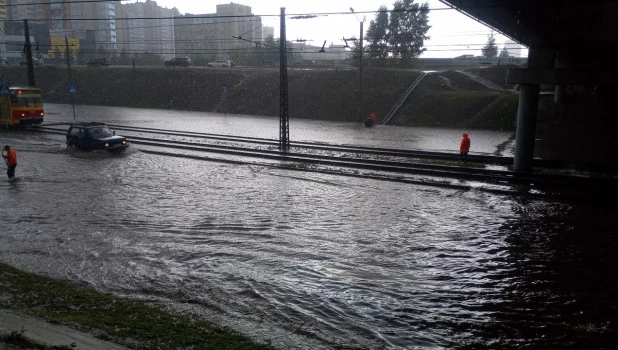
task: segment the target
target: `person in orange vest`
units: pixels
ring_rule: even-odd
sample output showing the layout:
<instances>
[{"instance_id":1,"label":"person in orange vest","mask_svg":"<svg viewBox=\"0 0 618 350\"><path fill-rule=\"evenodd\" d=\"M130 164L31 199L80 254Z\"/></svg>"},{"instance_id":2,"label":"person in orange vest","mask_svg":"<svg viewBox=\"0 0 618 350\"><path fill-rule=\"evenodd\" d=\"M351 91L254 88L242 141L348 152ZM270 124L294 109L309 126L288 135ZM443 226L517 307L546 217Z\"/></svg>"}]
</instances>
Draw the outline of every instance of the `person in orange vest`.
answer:
<instances>
[{"instance_id":1,"label":"person in orange vest","mask_svg":"<svg viewBox=\"0 0 618 350\"><path fill-rule=\"evenodd\" d=\"M375 112L372 112L366 119L364 123L366 127L369 127L374 126L377 120L377 116Z\"/></svg>"},{"instance_id":2,"label":"person in orange vest","mask_svg":"<svg viewBox=\"0 0 618 350\"><path fill-rule=\"evenodd\" d=\"M471 142L470 138L468 137L468 133L463 133L463 137L460 144L460 161L465 160L467 160L467 156L470 148Z\"/></svg>"},{"instance_id":3,"label":"person in orange vest","mask_svg":"<svg viewBox=\"0 0 618 350\"><path fill-rule=\"evenodd\" d=\"M9 179L11 179L15 177L15 171L17 164L17 159L16 152L12 149L11 149L9 145L4 146L4 150L8 154L4 155L4 151L2 155L8 167L7 174Z\"/></svg>"}]
</instances>

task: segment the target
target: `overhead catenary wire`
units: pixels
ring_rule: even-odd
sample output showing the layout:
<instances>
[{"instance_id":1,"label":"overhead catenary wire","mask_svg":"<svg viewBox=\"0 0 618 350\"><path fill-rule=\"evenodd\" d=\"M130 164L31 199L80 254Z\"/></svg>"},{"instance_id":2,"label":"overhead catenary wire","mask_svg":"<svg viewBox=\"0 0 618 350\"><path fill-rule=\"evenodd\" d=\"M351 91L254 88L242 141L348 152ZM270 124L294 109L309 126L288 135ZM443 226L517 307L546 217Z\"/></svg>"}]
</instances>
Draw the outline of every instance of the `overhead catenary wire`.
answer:
<instances>
[{"instance_id":1,"label":"overhead catenary wire","mask_svg":"<svg viewBox=\"0 0 618 350\"><path fill-rule=\"evenodd\" d=\"M45 1L33 3L29 3L9 4L4 4L4 7L15 7L30 6L49 5L57 3L58 2L54 2L47 0L49 1ZM125 0L72 0L71 2L72 4L83 3L95 3L116 2L120 2Z\"/></svg>"},{"instance_id":2,"label":"overhead catenary wire","mask_svg":"<svg viewBox=\"0 0 618 350\"><path fill-rule=\"evenodd\" d=\"M207 14L203 15L157 17L126 17L104 18L85 18L76 20L72 22L87 21L113 21L123 23L129 23L133 21L161 21L168 20L176 22L169 25L135 26L126 25L116 28L96 29L92 31L129 31L139 29L163 28L168 27L181 28L187 26L218 25L230 23L245 23L257 18L279 16L281 15L258 15L254 14L246 15L227 15ZM173 39L141 40L140 43L154 45L159 44L164 45L169 42L185 45L197 44L206 45L210 43L224 44L240 38L245 34L260 27L258 26L253 29L237 37L223 38L212 38L204 40L177 40ZM397 12L417 12L423 9L404 9L400 10L385 10L349 12L323 12L296 14L286 14L287 18L312 17L345 16L363 14L376 14L382 12L392 13ZM458 51L468 51L473 47L484 44L468 42L457 44L441 45L450 49L441 50L434 45L425 46L425 52ZM105 41L91 42L95 45L111 44L121 46L128 46L133 42L127 41L120 41L112 43ZM489 29L486 33L474 34L457 33L449 36L465 35L468 39L472 36L485 36L490 33ZM110 1L94 0L73 1L72 3L101 3ZM202 23L176 23L185 20L198 20L204 19L209 21ZM441 8L428 8L427 11L456 10L449 7ZM73 30L55 30L54 34L71 34ZM266 39L262 37L248 38L253 42L260 42ZM42 5L52 4L51 1L42 1L35 4ZM224 48L225 52L231 52L237 48ZM121 49L109 49L111 53L118 53ZM29 4L19 4L19 6L32 6L36 3ZM216 48L210 49L198 48L195 50L211 50L216 50ZM35 22L46 21L43 19L29 20ZM372 38L368 36L365 41L369 42ZM373 53L369 50L364 50L365 53ZM405 38L405 36L395 36L399 38ZM432 36L432 38L447 36ZM5 20L9 22L18 20ZM118 36L124 38L128 36ZM319 39L309 39L314 41ZM80 52L86 53L82 49ZM148 53L157 53L151 51ZM182 50L190 50L185 48Z\"/></svg>"}]
</instances>

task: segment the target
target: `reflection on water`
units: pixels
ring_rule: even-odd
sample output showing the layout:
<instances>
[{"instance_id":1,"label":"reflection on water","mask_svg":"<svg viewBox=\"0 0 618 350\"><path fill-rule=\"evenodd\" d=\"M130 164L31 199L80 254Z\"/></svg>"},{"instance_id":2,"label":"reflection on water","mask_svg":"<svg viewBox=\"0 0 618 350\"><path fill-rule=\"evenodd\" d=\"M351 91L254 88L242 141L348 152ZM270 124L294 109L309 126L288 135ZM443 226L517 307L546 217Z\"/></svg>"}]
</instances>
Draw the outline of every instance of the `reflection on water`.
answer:
<instances>
[{"instance_id":1,"label":"reflection on water","mask_svg":"<svg viewBox=\"0 0 618 350\"><path fill-rule=\"evenodd\" d=\"M559 348L584 344L593 348L607 347L616 342L616 287L610 282L616 275L616 208L594 204L507 197L475 191L458 191L363 179L161 157L139 152L137 145L121 156L100 152L84 153L65 149L62 137L11 133L6 136L18 151L20 184L0 183L0 195L5 233L0 234L0 259L23 269L86 283L98 289L135 297L159 300L250 334L258 340L270 340L282 349L332 349L337 347L367 349L460 348ZM352 140L362 129L348 132L334 125L343 140Z\"/></svg>"},{"instance_id":2,"label":"reflection on water","mask_svg":"<svg viewBox=\"0 0 618 350\"><path fill-rule=\"evenodd\" d=\"M290 115L290 142L318 142L391 148L458 152L463 130L468 132L472 141L471 153L496 153L503 156L513 156L512 133L483 130L466 130L435 128L407 128L379 125L373 128L366 128L360 123L325 122L297 119ZM239 116L210 113L143 109L90 106L76 106L76 119L80 121L94 121L143 127L210 133L239 136L267 138L277 140L279 136L279 117ZM46 104L46 122L73 122L71 105Z\"/></svg>"}]
</instances>

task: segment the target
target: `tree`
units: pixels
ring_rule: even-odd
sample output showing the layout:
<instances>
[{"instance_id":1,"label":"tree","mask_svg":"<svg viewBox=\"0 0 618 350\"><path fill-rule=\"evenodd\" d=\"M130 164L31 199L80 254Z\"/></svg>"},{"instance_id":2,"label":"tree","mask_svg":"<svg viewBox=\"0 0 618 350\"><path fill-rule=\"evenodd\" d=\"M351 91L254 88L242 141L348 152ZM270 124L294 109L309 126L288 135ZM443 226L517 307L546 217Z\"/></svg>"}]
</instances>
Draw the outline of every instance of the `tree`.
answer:
<instances>
[{"instance_id":1,"label":"tree","mask_svg":"<svg viewBox=\"0 0 618 350\"><path fill-rule=\"evenodd\" d=\"M428 23L428 3L422 5L414 4L414 0L397 0L394 4L394 10L390 11L384 6L379 7L375 19L371 21L366 36L368 43L364 48L365 56L369 64L385 64L388 60L399 59L401 64L408 64L412 58L420 56L425 50L423 46L425 40L430 39L425 35L431 27ZM356 42L353 49L355 56L359 55L359 46Z\"/></svg>"},{"instance_id":2,"label":"tree","mask_svg":"<svg viewBox=\"0 0 618 350\"><path fill-rule=\"evenodd\" d=\"M487 44L481 49L482 51L482 55L487 58L493 58L497 57L498 53L498 47L495 42L495 39L493 31L492 31L488 38Z\"/></svg>"},{"instance_id":3,"label":"tree","mask_svg":"<svg viewBox=\"0 0 618 350\"><path fill-rule=\"evenodd\" d=\"M424 41L430 38L425 35L431 27L428 24L428 15L429 11L428 4L419 5L414 3L414 0L397 0L394 4L394 8L390 15L390 19L388 28L387 39L389 46L390 55L394 58L400 58L402 64L408 64L412 59L419 56L427 49L423 49Z\"/></svg>"},{"instance_id":4,"label":"tree","mask_svg":"<svg viewBox=\"0 0 618 350\"><path fill-rule=\"evenodd\" d=\"M507 58L511 57L511 55L509 51L508 51L506 47L505 48L504 46L499 55L500 58Z\"/></svg>"},{"instance_id":5,"label":"tree","mask_svg":"<svg viewBox=\"0 0 618 350\"><path fill-rule=\"evenodd\" d=\"M370 64L385 64L388 60L399 59L402 65L410 63L411 59L419 56L427 49L423 49L424 41L430 38L425 35L431 27L428 23L428 14L429 10L427 2L422 5L414 4L414 0L397 0L394 4L394 10L390 11L390 16L388 15L389 11L385 6L381 6L377 12L375 19L371 21L366 36L368 44L364 46L364 56ZM360 51L358 40L352 50L355 57L359 57Z\"/></svg>"},{"instance_id":6,"label":"tree","mask_svg":"<svg viewBox=\"0 0 618 350\"><path fill-rule=\"evenodd\" d=\"M366 36L368 44L366 47L367 57L368 61L375 61L383 63L385 62L389 55L387 36L389 24L388 9L383 4L379 9L375 19L371 21Z\"/></svg>"}]
</instances>

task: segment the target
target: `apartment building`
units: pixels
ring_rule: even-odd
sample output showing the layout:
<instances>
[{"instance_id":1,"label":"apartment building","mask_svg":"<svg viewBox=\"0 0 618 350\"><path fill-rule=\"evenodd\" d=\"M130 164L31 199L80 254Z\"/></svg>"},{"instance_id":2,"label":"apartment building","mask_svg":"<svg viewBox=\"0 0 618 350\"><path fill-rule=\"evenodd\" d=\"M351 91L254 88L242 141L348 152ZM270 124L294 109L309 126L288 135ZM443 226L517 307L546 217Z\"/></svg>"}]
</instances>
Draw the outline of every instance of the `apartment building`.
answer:
<instances>
[{"instance_id":1,"label":"apartment building","mask_svg":"<svg viewBox=\"0 0 618 350\"><path fill-rule=\"evenodd\" d=\"M274 27L267 26L263 26L262 31L262 40L264 40L270 37L275 38Z\"/></svg>"},{"instance_id":2,"label":"apartment building","mask_svg":"<svg viewBox=\"0 0 618 350\"><path fill-rule=\"evenodd\" d=\"M46 19L49 14L49 6L37 6L41 3L36 0L0 0L0 42L0 64L5 64L9 63L14 64L25 59L24 53L25 35L24 24L23 20L28 20L30 36L30 41L35 57L41 56L44 52L45 48L49 46L49 28Z\"/></svg>"},{"instance_id":3,"label":"apartment building","mask_svg":"<svg viewBox=\"0 0 618 350\"><path fill-rule=\"evenodd\" d=\"M68 26L71 28L73 35L78 37L83 41L82 46L82 51L86 53L94 53L108 55L114 54L118 48L117 40L116 17L116 2L112 1L92 2L80 2L77 0L70 0L70 18Z\"/></svg>"},{"instance_id":4,"label":"apartment building","mask_svg":"<svg viewBox=\"0 0 618 350\"><path fill-rule=\"evenodd\" d=\"M176 54L186 56L204 55L220 59L226 59L236 51L256 46L255 42L262 42L262 24L261 17L253 15L249 6L233 3L228 4L221 4L216 6L216 13L199 15L188 14L177 17L174 22L175 32Z\"/></svg>"},{"instance_id":5,"label":"apartment building","mask_svg":"<svg viewBox=\"0 0 618 350\"><path fill-rule=\"evenodd\" d=\"M44 20L48 16L49 10L49 4L41 4L41 1L35 0L4 0L5 15L7 20L21 20L26 19L34 21L37 20Z\"/></svg>"},{"instance_id":6,"label":"apartment building","mask_svg":"<svg viewBox=\"0 0 618 350\"><path fill-rule=\"evenodd\" d=\"M147 0L148 1L121 5L117 9L119 51L130 54L147 53L159 55L164 58L173 56L175 52L174 35L174 18L180 15L176 8L171 9L159 7L155 1Z\"/></svg>"},{"instance_id":7,"label":"apartment building","mask_svg":"<svg viewBox=\"0 0 618 350\"><path fill-rule=\"evenodd\" d=\"M62 56L65 48L61 46L67 36L74 46L79 39L79 48L72 47L71 51L83 56L110 56L121 53L132 54L156 54L165 59L178 55L187 56L203 55L216 59L226 59L236 51L254 47L256 42L262 42L264 36L261 18L252 14L251 7L234 3L216 5L216 13L199 15L187 14L182 16L176 8L170 9L158 6L156 1L148 0L125 4L115 1L41 0L0 0L0 19L14 20L10 26L11 39L9 45L7 40L0 40L0 58L12 57L12 61L19 59L18 46L23 48L23 23L18 20L28 19L31 29L32 45L40 44L40 51L36 53L42 57L48 54L52 57ZM5 25L0 24L0 36L5 36ZM267 35L275 34L267 27Z\"/></svg>"},{"instance_id":8,"label":"apartment building","mask_svg":"<svg viewBox=\"0 0 618 350\"><path fill-rule=\"evenodd\" d=\"M7 65L6 48L4 30L4 21L6 18L6 10L5 6L6 0L0 0L0 56L0 66L2 65Z\"/></svg>"}]
</instances>

